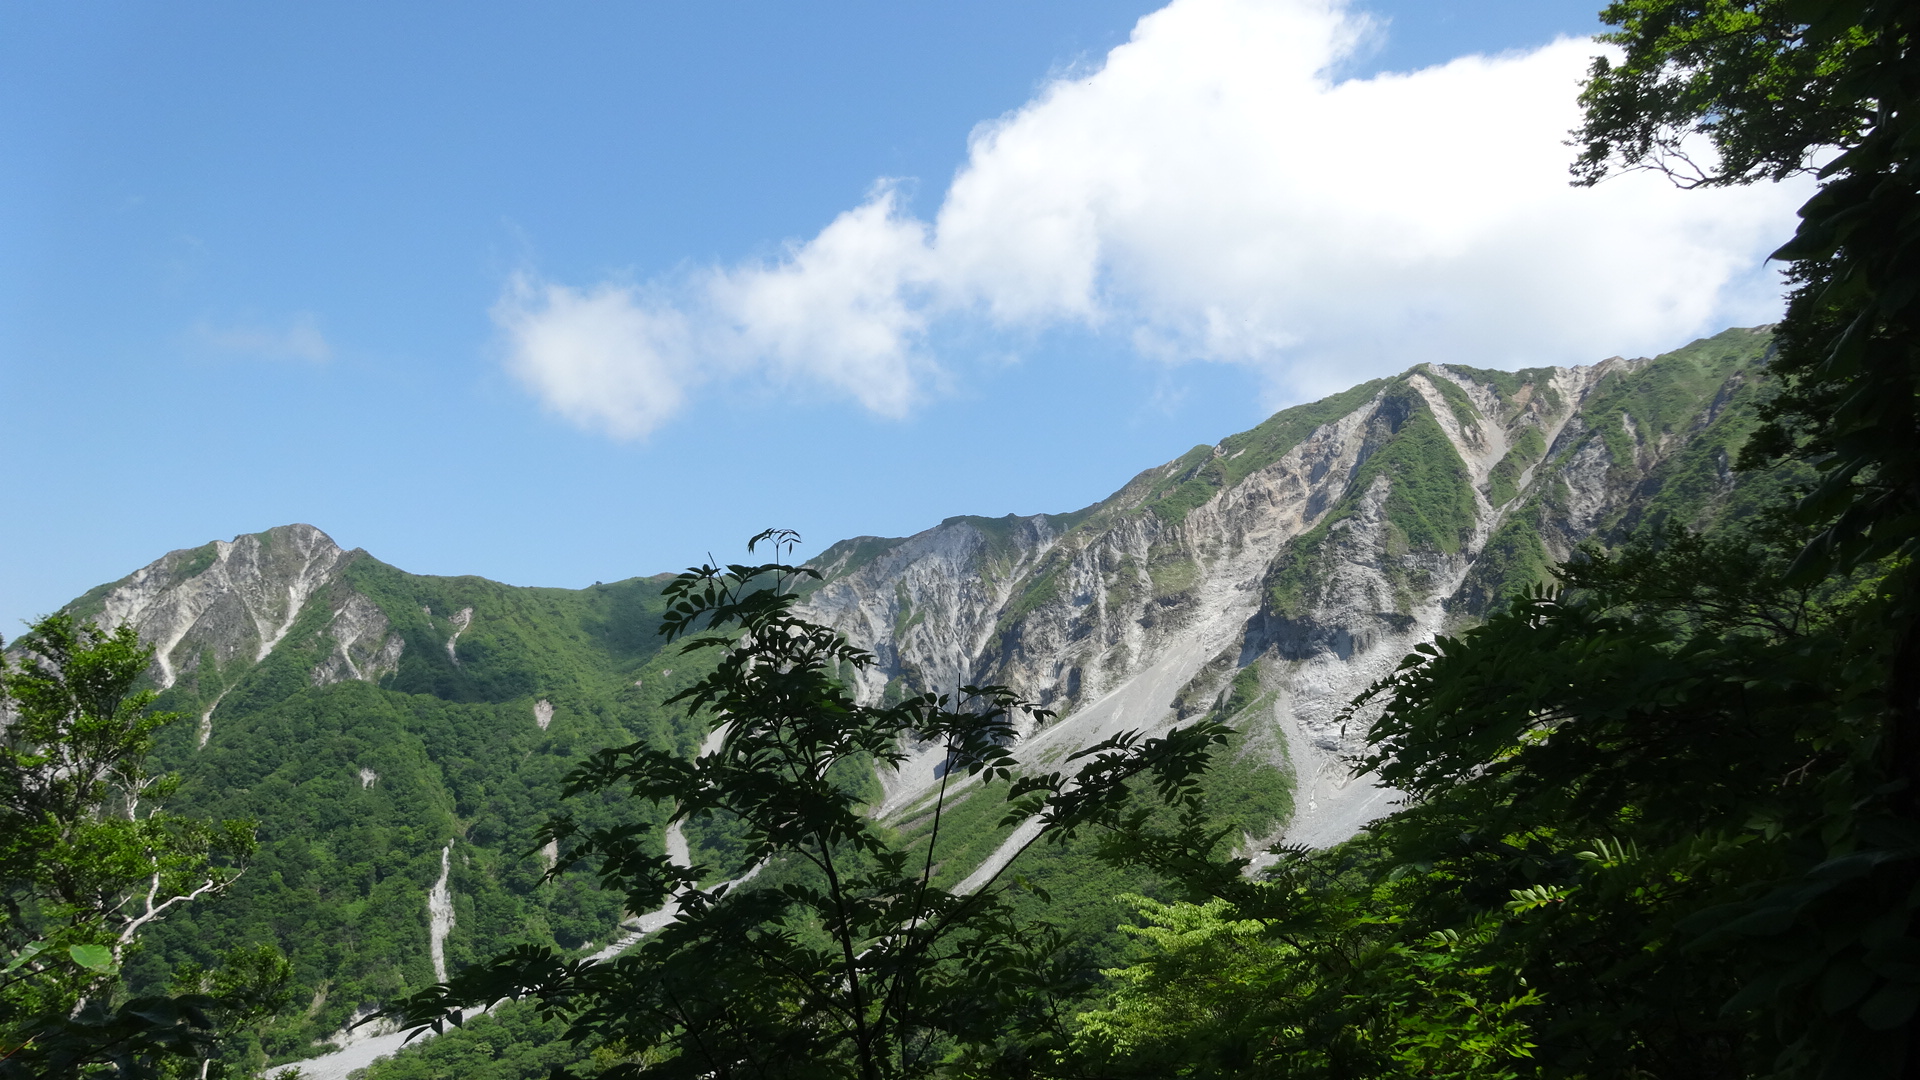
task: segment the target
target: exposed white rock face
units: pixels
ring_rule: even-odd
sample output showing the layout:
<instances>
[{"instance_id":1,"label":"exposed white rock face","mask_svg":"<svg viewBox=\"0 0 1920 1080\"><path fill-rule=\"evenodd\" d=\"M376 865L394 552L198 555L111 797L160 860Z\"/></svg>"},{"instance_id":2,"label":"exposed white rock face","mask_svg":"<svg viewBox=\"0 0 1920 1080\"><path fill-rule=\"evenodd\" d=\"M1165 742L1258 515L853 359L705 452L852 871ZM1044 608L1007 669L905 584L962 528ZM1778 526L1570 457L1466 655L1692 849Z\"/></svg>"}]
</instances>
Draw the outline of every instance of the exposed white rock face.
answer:
<instances>
[{"instance_id":1,"label":"exposed white rock face","mask_svg":"<svg viewBox=\"0 0 1920 1080\"><path fill-rule=\"evenodd\" d=\"M547 730L552 720L554 713L554 707L549 701L542 699L535 702L534 707L534 714L536 723L540 730Z\"/></svg>"},{"instance_id":2,"label":"exposed white rock face","mask_svg":"<svg viewBox=\"0 0 1920 1080\"><path fill-rule=\"evenodd\" d=\"M301 643L319 634L326 657L310 671L315 686L353 679L376 682L396 671L405 645L376 604L346 584L341 572L362 553L342 551L323 531L299 523L169 554L105 589L89 618L102 627L131 622L143 642L156 648L152 675L161 688L171 687L209 662L227 676L227 685L201 713L197 740L203 747L211 736L214 712L240 670L266 659L302 624ZM319 624L299 621L321 604L327 613Z\"/></svg>"},{"instance_id":3,"label":"exposed white rock face","mask_svg":"<svg viewBox=\"0 0 1920 1080\"><path fill-rule=\"evenodd\" d=\"M1612 468L1612 459L1605 442L1595 439L1583 446L1561 473L1560 479L1567 491L1565 522L1569 532L1579 534L1587 533L1609 508L1609 494L1607 478Z\"/></svg>"},{"instance_id":4,"label":"exposed white rock face","mask_svg":"<svg viewBox=\"0 0 1920 1080\"><path fill-rule=\"evenodd\" d=\"M370 768L360 767L356 770L363 790L373 787L379 779L378 773Z\"/></svg>"},{"instance_id":5,"label":"exposed white rock face","mask_svg":"<svg viewBox=\"0 0 1920 1080\"><path fill-rule=\"evenodd\" d=\"M968 522L944 525L901 541L853 574L835 578L839 566L826 566L829 582L806 601L812 616L831 622L881 655L879 668L863 674L861 689L870 696L879 696L888 678L911 668L926 688L951 692L959 683L970 683L980 655L988 647L998 614L1006 607L1010 591L1059 538L1045 516L1036 516L1014 522L1010 558L1001 559L979 528Z\"/></svg>"},{"instance_id":6,"label":"exposed white rock face","mask_svg":"<svg viewBox=\"0 0 1920 1080\"><path fill-rule=\"evenodd\" d=\"M1316 428L1278 458L1221 487L1182 515L1154 513L1151 499L1208 462L1197 453L1141 475L1079 523L1058 518L954 519L904 540L865 538L837 545L816 563L827 580L804 601L807 615L836 626L879 659L858 681L863 698L879 699L895 679L913 690L951 691L959 683L1005 683L1061 712L1061 720L1021 741L1022 760L1047 763L1126 728L1164 729L1175 721L1174 699L1212 663L1262 664L1264 685L1278 693L1272 715L1247 722L1273 725L1299 784L1288 841L1321 846L1339 842L1393 807L1395 795L1351 774L1351 758L1364 748L1364 723L1339 720L1348 702L1412 649L1461 620L1459 593L1495 529L1544 484L1564 511L1544 540L1557 560L1623 507L1647 474L1685 443L1683 438L1638 439L1632 461L1621 462L1576 418L1601 379L1646 363L1613 359L1590 367L1545 369L1517 391L1500 394L1465 371L1427 364L1349 412ZM1473 487L1473 525L1457 551L1411 551L1388 518L1391 480L1377 473L1364 491L1352 481L1421 405L1450 443ZM938 751L926 746L884 781L886 814L910 809L937 781ZM1281 604L1274 579L1300 539L1344 505L1312 555L1310 587ZM1493 473L1536 434L1546 454L1505 466L1520 495L1492 505ZM1210 459L1239 453L1221 444Z\"/></svg>"},{"instance_id":7,"label":"exposed white rock face","mask_svg":"<svg viewBox=\"0 0 1920 1080\"><path fill-rule=\"evenodd\" d=\"M459 637L471 624L475 610L469 606L463 608L449 617L449 621L453 626L454 630L446 643L446 648L449 658L456 666L460 663L456 650L456 644Z\"/></svg>"},{"instance_id":8,"label":"exposed white rock face","mask_svg":"<svg viewBox=\"0 0 1920 1080\"><path fill-rule=\"evenodd\" d=\"M145 643L155 646L156 679L162 687L171 687L182 673L193 671L207 653L223 669L238 658L253 663L265 658L286 636L311 598L332 581L347 555L322 532L311 525L295 524L199 548L172 552L112 586L94 620L105 627L131 621Z\"/></svg>"},{"instance_id":9,"label":"exposed white rock face","mask_svg":"<svg viewBox=\"0 0 1920 1080\"><path fill-rule=\"evenodd\" d=\"M221 701L231 689L230 686L223 689L203 711L201 715L197 735L197 748L204 748L210 739L212 732L212 721L213 715Z\"/></svg>"},{"instance_id":10,"label":"exposed white rock face","mask_svg":"<svg viewBox=\"0 0 1920 1080\"><path fill-rule=\"evenodd\" d=\"M389 632L389 623L384 613L362 594L350 591L328 622L327 631L334 647L326 659L312 670L311 678L315 686L327 685L349 679L376 682L397 670L404 643L400 635Z\"/></svg>"},{"instance_id":11,"label":"exposed white rock face","mask_svg":"<svg viewBox=\"0 0 1920 1080\"><path fill-rule=\"evenodd\" d=\"M428 908L430 928L430 955L437 982L446 982L448 975L445 958L445 942L456 921L449 887L451 839L443 849L440 875L428 895Z\"/></svg>"}]
</instances>

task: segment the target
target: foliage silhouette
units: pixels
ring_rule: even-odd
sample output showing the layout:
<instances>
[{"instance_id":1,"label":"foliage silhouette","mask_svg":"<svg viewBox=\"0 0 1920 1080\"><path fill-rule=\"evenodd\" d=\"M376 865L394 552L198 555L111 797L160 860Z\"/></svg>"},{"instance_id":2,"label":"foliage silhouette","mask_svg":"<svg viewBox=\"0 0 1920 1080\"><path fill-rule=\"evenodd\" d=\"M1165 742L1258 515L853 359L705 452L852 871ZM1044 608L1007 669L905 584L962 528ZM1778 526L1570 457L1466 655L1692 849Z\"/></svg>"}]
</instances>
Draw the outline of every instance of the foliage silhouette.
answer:
<instances>
[{"instance_id":1,"label":"foliage silhouette","mask_svg":"<svg viewBox=\"0 0 1920 1080\"><path fill-rule=\"evenodd\" d=\"M924 1075L955 1059L986 1069L1003 1054L1025 1055L1063 1039L1064 1006L1084 988L1060 959L1065 942L1057 927L1015 914L1005 866L964 895L934 887L938 831L915 860L871 816L848 770L903 764L908 741L938 746L945 760L935 814L958 782L1007 781L1008 820L1033 823L1022 845L1135 830L1153 805L1196 809L1209 753L1228 738L1226 725L1207 719L1153 739L1128 731L1079 753L1075 772L1017 773L1011 748L1026 727L1050 716L1002 686L961 687L955 696L924 693L885 707L860 705L838 678L843 667L864 668L875 659L832 630L796 616L794 584L812 569L773 563L692 568L672 582L662 632L689 651L722 653L712 672L675 697L709 722L719 746L693 760L641 744L597 752L568 778L569 795L615 790L672 807L673 822L718 815L733 819L760 879L700 887L712 871L658 855L644 824L587 829L561 815L542 834L564 846L553 875L587 860L636 913L675 902L679 917L626 954L604 963L564 959L547 948L521 947L399 1002L387 1014L421 1028L461 1022L464 1007L530 995L545 1014L570 1017L572 1039L625 1054L606 1076L891 1077ZM796 535L770 529L749 541L789 551Z\"/></svg>"},{"instance_id":2,"label":"foliage silhouette","mask_svg":"<svg viewBox=\"0 0 1920 1080\"><path fill-rule=\"evenodd\" d=\"M1832 701L1820 712L1827 750L1804 774L1833 795L1821 808L1778 823L1813 852L1773 877L1774 887L1701 923L1707 940L1767 953L1776 961L1728 1004L1729 1009L1760 1008L1793 1036L1782 1066L1851 1076L1920 1064L1920 966L1920 756L1920 422L1920 63L1920 9L1896 0L1623 0L1604 12L1624 60L1596 60L1585 94L1576 177L1591 184L1616 168L1655 168L1690 185L1739 184L1811 170L1821 179L1792 240L1776 252L1795 287L1779 331L1778 394L1760 411L1765 424L1741 456L1748 469L1787 459L1811 464L1820 478L1796 505L1796 519L1813 533L1798 549L1789 577L1802 586L1855 571L1885 573L1871 596L1827 642L1851 661L1831 674ZM1717 161L1694 161L1688 139L1710 142Z\"/></svg>"}]
</instances>

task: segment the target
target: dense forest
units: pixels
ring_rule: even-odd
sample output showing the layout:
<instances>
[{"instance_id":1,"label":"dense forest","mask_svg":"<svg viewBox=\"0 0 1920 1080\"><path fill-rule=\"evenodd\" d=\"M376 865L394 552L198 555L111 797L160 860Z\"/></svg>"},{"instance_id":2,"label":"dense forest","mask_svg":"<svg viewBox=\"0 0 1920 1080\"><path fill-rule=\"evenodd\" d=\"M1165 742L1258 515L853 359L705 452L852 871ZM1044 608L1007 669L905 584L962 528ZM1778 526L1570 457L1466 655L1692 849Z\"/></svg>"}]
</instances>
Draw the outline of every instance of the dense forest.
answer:
<instances>
[{"instance_id":1,"label":"dense forest","mask_svg":"<svg viewBox=\"0 0 1920 1080\"><path fill-rule=\"evenodd\" d=\"M338 580L385 611L371 652L322 633L353 601L307 608L242 664L211 646L162 686L132 629L95 625L105 592L39 624L8 654L1 761L0 1076L244 1076L306 1053L373 999L387 1021L444 1033L366 1071L367 1079L542 1076L1869 1077L1920 1070L1920 635L1920 146L1915 11L1887 0L1622 0L1604 12L1619 58L1595 61L1575 142L1577 182L1653 167L1689 185L1751 183L1819 166L1821 186L1777 257L1789 270L1788 312L1740 400L1739 441L1702 442L1643 512L1556 562L1540 540L1546 508L1507 516L1479 578L1483 604L1388 671L1343 711L1369 748L1350 765L1404 794L1400 809L1327 849L1259 843L1298 810L1285 759L1240 719L1274 704L1260 665L1223 662L1174 704L1180 723L1158 735L1126 730L1046 761L1017 760L1011 748L1072 701L1027 700L1016 686L895 686L876 699L856 689L880 661L802 607L823 572L785 559L793 538L769 531L774 559L567 592L408 576L362 556ZM1459 484L1418 448L1443 430L1409 397L1394 452L1371 459L1405 550L1447 552L1472 521ZM1340 511L1297 541L1267 581L1269 607L1305 602L1307 565L1339 542ZM937 788L883 820L875 771L912 753L939 761ZM1155 494L1165 518L1202 507L1233 466L1203 454ZM1709 528L1674 509L1736 471L1744 478ZM609 959L595 956L629 917L670 907L678 914ZM1609 383L1642 396L1622 416L1659 413L1661 383ZM1494 479L1515 491L1545 442ZM211 549L162 567L181 579L210 565ZM452 921L430 926L436 894Z\"/></svg>"}]
</instances>

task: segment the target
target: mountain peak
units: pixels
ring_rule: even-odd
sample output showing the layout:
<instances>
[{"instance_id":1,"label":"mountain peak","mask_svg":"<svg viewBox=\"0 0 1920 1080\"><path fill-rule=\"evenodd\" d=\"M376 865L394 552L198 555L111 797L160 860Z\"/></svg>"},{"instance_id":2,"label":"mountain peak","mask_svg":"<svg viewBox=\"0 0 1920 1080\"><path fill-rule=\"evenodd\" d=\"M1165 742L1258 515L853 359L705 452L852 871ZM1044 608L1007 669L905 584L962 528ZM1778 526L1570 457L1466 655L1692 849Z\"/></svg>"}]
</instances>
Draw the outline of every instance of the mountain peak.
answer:
<instances>
[{"instance_id":1,"label":"mountain peak","mask_svg":"<svg viewBox=\"0 0 1920 1080\"><path fill-rule=\"evenodd\" d=\"M155 680L162 689L171 687L181 675L210 660L218 666L263 660L283 641L309 603L336 579L340 569L359 553L343 551L325 532L310 524L296 523L171 552L116 582L97 588L68 607L69 612L107 626L129 623L155 651Z\"/></svg>"}]
</instances>

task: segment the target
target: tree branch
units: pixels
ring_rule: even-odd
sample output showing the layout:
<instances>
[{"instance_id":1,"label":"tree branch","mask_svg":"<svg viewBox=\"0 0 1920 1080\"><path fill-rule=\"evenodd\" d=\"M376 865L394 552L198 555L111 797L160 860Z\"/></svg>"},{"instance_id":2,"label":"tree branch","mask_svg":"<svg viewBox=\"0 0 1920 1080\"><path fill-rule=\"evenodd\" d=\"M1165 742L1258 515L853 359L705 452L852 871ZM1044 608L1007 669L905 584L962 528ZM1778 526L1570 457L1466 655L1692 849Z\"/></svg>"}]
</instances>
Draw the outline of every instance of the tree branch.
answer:
<instances>
[{"instance_id":1,"label":"tree branch","mask_svg":"<svg viewBox=\"0 0 1920 1080\"><path fill-rule=\"evenodd\" d=\"M114 960L118 964L124 950L141 927L158 919L171 907L178 903L189 902L207 894L220 891L237 879L243 871L223 880L217 877L211 877L190 893L176 895L157 905L153 902L158 894L161 874L156 870L151 881L146 900L146 910L140 915L130 920L122 930L113 950Z\"/></svg>"}]
</instances>

